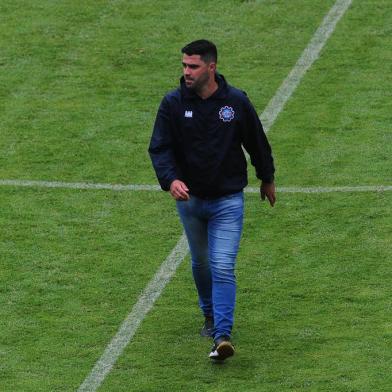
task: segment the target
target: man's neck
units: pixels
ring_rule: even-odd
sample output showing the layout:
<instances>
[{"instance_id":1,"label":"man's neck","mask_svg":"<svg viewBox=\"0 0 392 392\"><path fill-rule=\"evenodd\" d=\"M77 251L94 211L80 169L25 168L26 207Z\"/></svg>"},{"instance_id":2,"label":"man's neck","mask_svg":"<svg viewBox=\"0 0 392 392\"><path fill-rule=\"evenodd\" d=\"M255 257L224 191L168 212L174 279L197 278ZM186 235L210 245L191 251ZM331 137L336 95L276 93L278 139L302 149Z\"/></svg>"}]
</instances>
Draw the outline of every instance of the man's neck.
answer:
<instances>
[{"instance_id":1,"label":"man's neck","mask_svg":"<svg viewBox=\"0 0 392 392\"><path fill-rule=\"evenodd\" d=\"M214 77L213 79L208 82L201 90L196 92L202 99L206 99L213 95L218 88L218 84L215 79Z\"/></svg>"}]
</instances>

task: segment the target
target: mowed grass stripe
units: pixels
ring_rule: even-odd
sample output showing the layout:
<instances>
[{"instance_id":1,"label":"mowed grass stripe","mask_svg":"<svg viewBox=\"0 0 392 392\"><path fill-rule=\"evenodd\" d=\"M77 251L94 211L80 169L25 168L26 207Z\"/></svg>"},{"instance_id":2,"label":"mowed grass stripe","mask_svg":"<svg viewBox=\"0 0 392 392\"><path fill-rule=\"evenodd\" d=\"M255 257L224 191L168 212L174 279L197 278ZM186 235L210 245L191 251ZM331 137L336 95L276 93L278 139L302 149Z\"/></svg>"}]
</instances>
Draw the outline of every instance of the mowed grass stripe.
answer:
<instances>
[{"instance_id":1,"label":"mowed grass stripe","mask_svg":"<svg viewBox=\"0 0 392 392\"><path fill-rule=\"evenodd\" d=\"M267 117L268 129L274 122L284 105L300 82L302 76L313 63L322 48L335 28L336 24L346 11L351 1L343 0L338 0L324 19L321 27L316 32L310 43L319 42L318 46L312 44L305 49L307 61L307 67L303 73L291 72L286 80L288 80L287 84L292 87L286 91L286 88L279 89L272 100L271 109L266 114L272 118ZM82 384L79 391L96 391L111 369L135 332L128 334L129 339L122 339L116 340L116 337L109 346L110 352L106 351L96 364L92 371ZM188 249L186 244L183 240L184 234L174 249L178 249L179 257L170 258L170 262L175 264L175 268L171 276L174 275L175 270L181 263L185 256ZM170 281L169 277L164 284L159 286L159 295L153 297L147 311L142 314L142 318L137 325L140 325L140 323L161 293L165 286ZM160 282L154 278L152 282L153 286ZM298 63L294 66L294 70L298 68ZM110 354L114 349L115 355ZM293 77L294 82L290 82ZM168 265L168 266L171 270L172 266ZM276 110L274 105L277 105ZM121 332L121 329L116 336Z\"/></svg>"},{"instance_id":2,"label":"mowed grass stripe","mask_svg":"<svg viewBox=\"0 0 392 392\"><path fill-rule=\"evenodd\" d=\"M161 191L160 185L142 184L114 184L92 183L72 183L57 181L16 180L0 180L0 186L28 187L49 188L77 189L80 190L101 190L124 191ZM286 187L277 187L277 193L320 193L343 192L377 192L392 191L392 185L375 185L371 186L365 185L359 185L357 186L346 186L324 187L302 187L298 186ZM245 193L255 193L259 192L259 188L255 187L249 187L245 188Z\"/></svg>"}]
</instances>

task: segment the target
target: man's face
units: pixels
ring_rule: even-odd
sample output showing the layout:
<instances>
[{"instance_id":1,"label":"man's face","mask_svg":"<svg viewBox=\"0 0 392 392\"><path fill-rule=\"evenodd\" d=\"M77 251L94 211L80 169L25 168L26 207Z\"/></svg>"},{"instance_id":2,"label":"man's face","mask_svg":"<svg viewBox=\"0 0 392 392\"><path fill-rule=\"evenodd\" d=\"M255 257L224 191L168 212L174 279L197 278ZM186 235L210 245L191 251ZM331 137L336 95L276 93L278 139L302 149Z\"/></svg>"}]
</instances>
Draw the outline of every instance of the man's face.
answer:
<instances>
[{"instance_id":1,"label":"man's face","mask_svg":"<svg viewBox=\"0 0 392 392\"><path fill-rule=\"evenodd\" d=\"M202 59L201 61L200 55L190 55L184 54L182 62L183 66L183 74L185 79L186 87L187 87L193 90L200 91L208 82L210 78L215 72L215 63L205 63Z\"/></svg>"}]
</instances>

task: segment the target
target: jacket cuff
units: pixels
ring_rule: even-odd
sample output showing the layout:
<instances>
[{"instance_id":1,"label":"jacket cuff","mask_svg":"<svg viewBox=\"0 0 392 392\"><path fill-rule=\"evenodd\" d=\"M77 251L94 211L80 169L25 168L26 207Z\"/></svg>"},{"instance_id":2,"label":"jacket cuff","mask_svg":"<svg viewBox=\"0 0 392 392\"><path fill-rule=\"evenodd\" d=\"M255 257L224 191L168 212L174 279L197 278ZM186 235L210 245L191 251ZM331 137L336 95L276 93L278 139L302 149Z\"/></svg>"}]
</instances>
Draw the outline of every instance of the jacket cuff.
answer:
<instances>
[{"instance_id":1,"label":"jacket cuff","mask_svg":"<svg viewBox=\"0 0 392 392\"><path fill-rule=\"evenodd\" d=\"M165 191L169 191L170 189L171 184L174 180L178 179L178 177L174 177L167 180L164 180L160 181L160 185L162 190Z\"/></svg>"},{"instance_id":2,"label":"jacket cuff","mask_svg":"<svg viewBox=\"0 0 392 392\"><path fill-rule=\"evenodd\" d=\"M273 183L274 181L274 175L273 175L266 177L262 177L261 180L263 183Z\"/></svg>"}]
</instances>

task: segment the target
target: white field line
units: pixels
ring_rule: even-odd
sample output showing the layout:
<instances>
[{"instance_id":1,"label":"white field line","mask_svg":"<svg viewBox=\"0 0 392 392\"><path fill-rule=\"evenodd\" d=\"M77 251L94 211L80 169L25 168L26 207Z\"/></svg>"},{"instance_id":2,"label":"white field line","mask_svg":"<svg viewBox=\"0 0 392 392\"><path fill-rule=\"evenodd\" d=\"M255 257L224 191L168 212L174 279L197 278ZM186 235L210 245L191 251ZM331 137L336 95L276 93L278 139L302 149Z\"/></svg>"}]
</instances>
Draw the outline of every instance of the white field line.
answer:
<instances>
[{"instance_id":1,"label":"white field line","mask_svg":"<svg viewBox=\"0 0 392 392\"><path fill-rule=\"evenodd\" d=\"M159 185L140 184L130 184L126 185L101 183L87 183L79 182L73 183L54 181L20 180L0 180L0 186L28 187L49 188L75 189L84 190L100 190L123 191L160 191L161 189ZM344 186L322 187L318 186L310 187L302 187L298 186L286 187L277 187L277 193L323 193L346 192L350 192L354 193L359 192L379 192L392 191L392 185L359 185L355 186ZM255 187L249 187L245 188L245 193L259 193L259 188Z\"/></svg>"},{"instance_id":2,"label":"white field line","mask_svg":"<svg viewBox=\"0 0 392 392\"><path fill-rule=\"evenodd\" d=\"M371 186L359 185L357 186L345 186L325 187L321 187L317 186L313 187L277 187L277 193L291 193L312 194L344 192L348 193L367 192L379 192L392 191L392 186L386 185L377 185ZM245 189L245 192L250 193L259 193L259 188L255 187L249 187Z\"/></svg>"},{"instance_id":3,"label":"white field line","mask_svg":"<svg viewBox=\"0 0 392 392\"><path fill-rule=\"evenodd\" d=\"M304 52L306 55L303 54L292 70L267 107L268 110L264 111L264 121L268 130L299 83L303 75L313 62L318 56L320 51L336 26L336 24L343 15L350 4L352 0L337 0L335 4L325 18ZM96 364L90 374L79 388L79 391L96 391L97 389L121 354L123 350L128 344L133 334L126 331L128 324L126 324L123 331L121 328L108 347L111 347L110 351L106 350ZM161 280L154 278L147 288L153 289L156 294L152 299L143 303L140 307L148 309L139 314L131 312L127 319L136 317L135 321L128 325L139 325L174 273L176 268L180 265L188 251L188 247L183 235L175 247L177 251L173 257L166 263L163 264L172 271L173 271L169 278ZM140 298L144 298L143 294L139 299L134 308L139 308ZM167 276L161 267L162 276ZM121 336L126 336L126 338L118 338L121 331ZM283 87L286 85L291 87L289 88ZM302 64L303 60L307 65ZM320 43L316 45L312 42ZM310 58L310 61L304 61ZM300 73L297 69L301 69Z\"/></svg>"},{"instance_id":4,"label":"white field line","mask_svg":"<svg viewBox=\"0 0 392 392\"><path fill-rule=\"evenodd\" d=\"M158 271L146 287L131 311L112 340L106 348L103 354L93 368L89 375L80 386L78 392L95 391L100 385L110 371L125 347L126 347L136 332L140 324L146 315L151 309L166 285L169 282L188 252L188 247L185 235L183 234L175 247L167 258L162 264Z\"/></svg>"},{"instance_id":5,"label":"white field line","mask_svg":"<svg viewBox=\"0 0 392 392\"><path fill-rule=\"evenodd\" d=\"M136 185L124 185L118 184L96 183L72 182L50 181L28 180L20 180L4 179L0 181L0 186L34 187L47 188L62 188L86 190L101 190L124 191L152 191L161 189L159 185L142 185L144 184Z\"/></svg>"},{"instance_id":6,"label":"white field line","mask_svg":"<svg viewBox=\"0 0 392 392\"><path fill-rule=\"evenodd\" d=\"M288 100L296 89L304 75L318 57L322 49L335 28L338 22L344 14L352 2L352 0L337 0L335 4L330 10L293 68L281 85L263 112L260 117L262 121L266 133L270 128Z\"/></svg>"}]
</instances>

